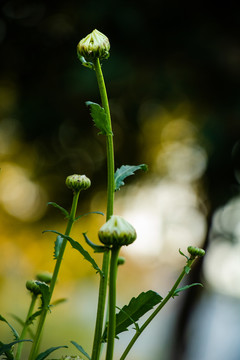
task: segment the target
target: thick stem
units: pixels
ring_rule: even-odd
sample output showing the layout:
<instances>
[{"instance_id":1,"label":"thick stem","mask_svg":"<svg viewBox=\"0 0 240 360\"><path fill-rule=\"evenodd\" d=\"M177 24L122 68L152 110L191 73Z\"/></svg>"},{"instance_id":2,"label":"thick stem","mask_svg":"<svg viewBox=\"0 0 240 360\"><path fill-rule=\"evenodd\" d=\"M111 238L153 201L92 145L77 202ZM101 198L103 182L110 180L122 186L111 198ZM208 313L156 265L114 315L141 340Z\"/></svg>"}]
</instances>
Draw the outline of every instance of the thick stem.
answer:
<instances>
[{"instance_id":1,"label":"thick stem","mask_svg":"<svg viewBox=\"0 0 240 360\"><path fill-rule=\"evenodd\" d=\"M29 360L34 360L37 354L40 342L43 329L47 314L49 310L49 307L53 292L55 287L63 257L67 242L67 239L64 238L58 255L53 274L49 290L49 299L48 303L42 310L39 321L38 326L33 344L30 354ZM65 233L65 235L69 236L70 234L71 229L74 222L76 213L78 200L80 192L74 192L73 200L72 202L72 206Z\"/></svg>"},{"instance_id":2,"label":"thick stem","mask_svg":"<svg viewBox=\"0 0 240 360\"><path fill-rule=\"evenodd\" d=\"M19 340L23 340L25 338L28 328L28 320L32 314L36 302L37 296L38 295L32 294L32 298L31 301L27 315L22 331L20 336ZM16 356L15 360L19 360L21 358L21 354L24 342L20 342L17 349Z\"/></svg>"},{"instance_id":3,"label":"thick stem","mask_svg":"<svg viewBox=\"0 0 240 360\"><path fill-rule=\"evenodd\" d=\"M190 269L195 259L196 258L189 258L187 262L186 266L185 266L177 280L168 294L162 301L158 307L155 310L143 324L136 332L132 339L129 343L121 357L120 360L124 360L127 356L129 352L138 338L144 330L150 323L174 294L175 291L182 280L187 273L185 269L186 269L186 267Z\"/></svg>"},{"instance_id":4,"label":"thick stem","mask_svg":"<svg viewBox=\"0 0 240 360\"><path fill-rule=\"evenodd\" d=\"M116 321L116 284L117 276L118 260L118 256L120 248L121 247L116 247L118 248L112 248L111 253L110 273L109 282L109 313L108 334L108 342L107 347L106 360L112 360L113 358L114 346L115 337Z\"/></svg>"},{"instance_id":5,"label":"thick stem","mask_svg":"<svg viewBox=\"0 0 240 360\"><path fill-rule=\"evenodd\" d=\"M109 270L110 252L106 251L103 256L102 270L104 275L100 280L97 313L95 329L92 354L91 360L99 360L101 347L101 341L103 328L106 300L107 286ZM115 183L114 182L114 157L113 134L106 136L107 169L107 209L106 220L109 220L113 214L114 194ZM108 98L105 84L100 63L98 58L94 63L94 67L96 75L101 99L102 105L106 113L110 129L112 129L110 112Z\"/></svg>"}]
</instances>

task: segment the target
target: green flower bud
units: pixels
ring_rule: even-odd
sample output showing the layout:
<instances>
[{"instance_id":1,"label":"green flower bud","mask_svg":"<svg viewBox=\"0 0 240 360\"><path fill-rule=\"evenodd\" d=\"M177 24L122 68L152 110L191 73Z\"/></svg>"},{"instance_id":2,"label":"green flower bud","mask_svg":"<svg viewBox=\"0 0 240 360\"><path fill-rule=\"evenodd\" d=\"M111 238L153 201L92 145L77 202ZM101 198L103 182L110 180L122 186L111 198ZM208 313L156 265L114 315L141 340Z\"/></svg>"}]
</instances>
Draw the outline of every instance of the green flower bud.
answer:
<instances>
[{"instance_id":1,"label":"green flower bud","mask_svg":"<svg viewBox=\"0 0 240 360\"><path fill-rule=\"evenodd\" d=\"M124 257L120 256L119 255L117 262L118 267L120 265L124 265L126 260L125 259Z\"/></svg>"},{"instance_id":2,"label":"green flower bud","mask_svg":"<svg viewBox=\"0 0 240 360\"><path fill-rule=\"evenodd\" d=\"M73 174L75 175L68 176L66 180L66 183L67 187L71 189L75 192L82 191L80 190L85 190L91 186L91 182L89 178L88 179L85 175L81 175Z\"/></svg>"},{"instance_id":3,"label":"green flower bud","mask_svg":"<svg viewBox=\"0 0 240 360\"><path fill-rule=\"evenodd\" d=\"M191 256L194 257L198 256L201 257L205 255L205 250L202 249L197 247L189 246L187 249Z\"/></svg>"},{"instance_id":4,"label":"green flower bud","mask_svg":"<svg viewBox=\"0 0 240 360\"><path fill-rule=\"evenodd\" d=\"M108 38L103 34L99 31L95 29L95 30L80 41L77 47L77 51L79 58L84 57L85 60L91 62L98 58L101 60L106 59L109 57L110 44Z\"/></svg>"},{"instance_id":5,"label":"green flower bud","mask_svg":"<svg viewBox=\"0 0 240 360\"><path fill-rule=\"evenodd\" d=\"M116 215L113 215L100 229L98 233L99 238L102 243L106 245L120 246L127 245L133 243L137 236L135 230L131 224L121 217Z\"/></svg>"},{"instance_id":6,"label":"green flower bud","mask_svg":"<svg viewBox=\"0 0 240 360\"><path fill-rule=\"evenodd\" d=\"M38 284L37 284L35 280L28 280L26 283L26 288L35 295L37 295L41 294L40 288Z\"/></svg>"},{"instance_id":7,"label":"green flower bud","mask_svg":"<svg viewBox=\"0 0 240 360\"><path fill-rule=\"evenodd\" d=\"M36 279L42 282L45 282L46 284L50 284L50 283L52 279L52 274L48 272L40 272L42 273L38 273L36 276Z\"/></svg>"}]
</instances>

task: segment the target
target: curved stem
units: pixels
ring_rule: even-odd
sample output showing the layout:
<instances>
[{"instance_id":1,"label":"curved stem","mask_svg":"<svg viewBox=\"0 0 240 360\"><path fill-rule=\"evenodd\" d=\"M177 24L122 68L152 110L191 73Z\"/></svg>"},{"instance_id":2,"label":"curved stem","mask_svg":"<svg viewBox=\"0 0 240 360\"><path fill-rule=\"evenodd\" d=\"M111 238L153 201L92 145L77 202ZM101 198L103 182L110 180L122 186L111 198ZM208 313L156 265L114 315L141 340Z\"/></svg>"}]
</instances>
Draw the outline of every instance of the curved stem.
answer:
<instances>
[{"instance_id":1,"label":"curved stem","mask_svg":"<svg viewBox=\"0 0 240 360\"><path fill-rule=\"evenodd\" d=\"M106 251L103 256L102 270L104 275L100 280L97 313L95 329L93 344L92 355L91 360L99 360L101 347L101 342L104 319L106 300L107 286L109 270L110 255L110 251ZM114 194L115 185L114 180L114 157L113 134L107 135L106 140L107 166L107 207L106 220L109 220L113 214ZM100 63L99 59L96 59L94 63L94 67L96 75L101 99L102 105L106 113L110 129L112 130L110 112L108 98L105 84Z\"/></svg>"},{"instance_id":2,"label":"curved stem","mask_svg":"<svg viewBox=\"0 0 240 360\"><path fill-rule=\"evenodd\" d=\"M22 331L20 336L19 340L23 340L27 332L28 326L28 320L32 314L36 302L37 296L38 295L32 294L32 298L31 301L27 315ZM19 360L21 358L21 354L24 342L20 342L17 349L16 356L15 360Z\"/></svg>"},{"instance_id":3,"label":"curved stem","mask_svg":"<svg viewBox=\"0 0 240 360\"><path fill-rule=\"evenodd\" d=\"M121 247L116 247L118 248L112 248L111 251L110 275L109 280L109 313L108 334L108 343L107 347L106 360L112 360L113 356L114 348L115 335L116 323L116 284L117 276L118 260L118 256L120 248Z\"/></svg>"},{"instance_id":4,"label":"curved stem","mask_svg":"<svg viewBox=\"0 0 240 360\"><path fill-rule=\"evenodd\" d=\"M129 343L121 357L120 360L124 360L138 338L144 330L150 323L170 299L172 297L173 297L175 291L182 280L187 273L189 272L192 265L195 259L196 258L189 258L186 265L182 271L180 275L170 291L169 291L168 295L164 298L160 304L149 317L143 324L136 332L132 339Z\"/></svg>"},{"instance_id":5,"label":"curved stem","mask_svg":"<svg viewBox=\"0 0 240 360\"><path fill-rule=\"evenodd\" d=\"M34 360L37 354L40 342L43 329L47 314L49 310L49 307L52 295L55 287L63 257L67 242L67 239L64 238L58 255L53 274L49 290L49 299L48 303L42 310L39 321L35 337L32 348L30 354L29 360ZM71 210L66 229L65 234L65 235L69 236L70 234L71 229L74 222L76 213L78 200L80 192L74 192Z\"/></svg>"}]
</instances>

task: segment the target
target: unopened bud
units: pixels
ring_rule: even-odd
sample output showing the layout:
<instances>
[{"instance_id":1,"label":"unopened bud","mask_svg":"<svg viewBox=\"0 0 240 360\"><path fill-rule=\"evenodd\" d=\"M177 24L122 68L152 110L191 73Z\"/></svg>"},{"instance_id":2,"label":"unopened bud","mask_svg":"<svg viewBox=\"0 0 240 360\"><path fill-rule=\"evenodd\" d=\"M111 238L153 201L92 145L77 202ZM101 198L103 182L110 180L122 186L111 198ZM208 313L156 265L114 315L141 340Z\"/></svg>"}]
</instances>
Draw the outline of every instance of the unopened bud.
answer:
<instances>
[{"instance_id":1,"label":"unopened bud","mask_svg":"<svg viewBox=\"0 0 240 360\"><path fill-rule=\"evenodd\" d=\"M137 236L135 230L131 224L121 217L116 215L113 215L100 229L98 233L99 238L102 243L106 245L112 245L113 247L118 246L128 245L132 243L133 243Z\"/></svg>"},{"instance_id":2,"label":"unopened bud","mask_svg":"<svg viewBox=\"0 0 240 360\"><path fill-rule=\"evenodd\" d=\"M85 175L81 175L73 174L75 175L68 176L66 180L66 183L67 187L71 189L75 192L82 191L80 190L85 190L91 186L91 182L89 178L88 179Z\"/></svg>"},{"instance_id":3,"label":"unopened bud","mask_svg":"<svg viewBox=\"0 0 240 360\"><path fill-rule=\"evenodd\" d=\"M205 250L202 249L197 247L189 246L187 249L189 253L192 257L196 257L197 256L201 257L205 255Z\"/></svg>"},{"instance_id":4,"label":"unopened bud","mask_svg":"<svg viewBox=\"0 0 240 360\"><path fill-rule=\"evenodd\" d=\"M35 295L37 295L41 294L40 288L38 284L37 284L35 280L28 280L26 283L26 288Z\"/></svg>"},{"instance_id":5,"label":"unopened bud","mask_svg":"<svg viewBox=\"0 0 240 360\"><path fill-rule=\"evenodd\" d=\"M52 279L52 274L48 272L40 272L42 273L38 273L36 276L36 279L42 282L45 282L46 284L50 284L50 283Z\"/></svg>"},{"instance_id":6,"label":"unopened bud","mask_svg":"<svg viewBox=\"0 0 240 360\"><path fill-rule=\"evenodd\" d=\"M106 59L109 57L110 44L108 39L104 34L99 31L95 29L95 30L80 41L77 47L77 52L79 57L83 56L86 61L91 62L98 58L101 60Z\"/></svg>"}]
</instances>

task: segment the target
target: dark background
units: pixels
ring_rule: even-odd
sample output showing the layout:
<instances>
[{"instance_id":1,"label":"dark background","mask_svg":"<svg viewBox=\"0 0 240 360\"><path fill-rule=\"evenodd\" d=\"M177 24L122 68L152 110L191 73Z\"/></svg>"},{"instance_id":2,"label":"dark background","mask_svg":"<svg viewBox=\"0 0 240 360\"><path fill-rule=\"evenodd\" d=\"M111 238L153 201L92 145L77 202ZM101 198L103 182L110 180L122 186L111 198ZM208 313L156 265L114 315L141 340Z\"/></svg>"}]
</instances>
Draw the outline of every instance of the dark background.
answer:
<instances>
[{"instance_id":1,"label":"dark background","mask_svg":"<svg viewBox=\"0 0 240 360\"><path fill-rule=\"evenodd\" d=\"M10 94L14 93L14 100L9 107L3 103L9 99L3 91L0 108L2 118L16 118L19 123L19 132L22 143L34 150L34 175L47 190L50 198L61 197L63 205L69 201L62 187L62 178L72 173L87 173L96 188L105 188L104 142L92 126L89 114L84 102L89 100L100 102L94 73L82 67L76 56L76 47L79 41L95 28L108 35L111 45L111 55L107 63L102 64L112 107L113 127L122 140L116 147L116 166L126 163L141 164L139 144L136 140L140 127L137 115L142 102L157 99L165 108L172 110L180 103L187 100L194 110L194 119L199 129L199 137L203 137L208 145L208 165L202 182L207 196L208 213L207 218L208 230L205 242L206 249L213 214L217 207L226 203L228 199L239 194L238 175L240 164L239 158L240 110L240 8L229 2L215 4L208 2L187 3L175 1L148 1L141 5L135 1L55 1L0 1L0 83ZM185 310L189 303L187 298L180 317L178 339L173 349L173 359L184 359L184 352L177 342L181 343L187 318ZM15 159L20 164L26 147L22 147ZM193 274L193 279L198 279L201 269L201 261Z\"/></svg>"}]
</instances>

